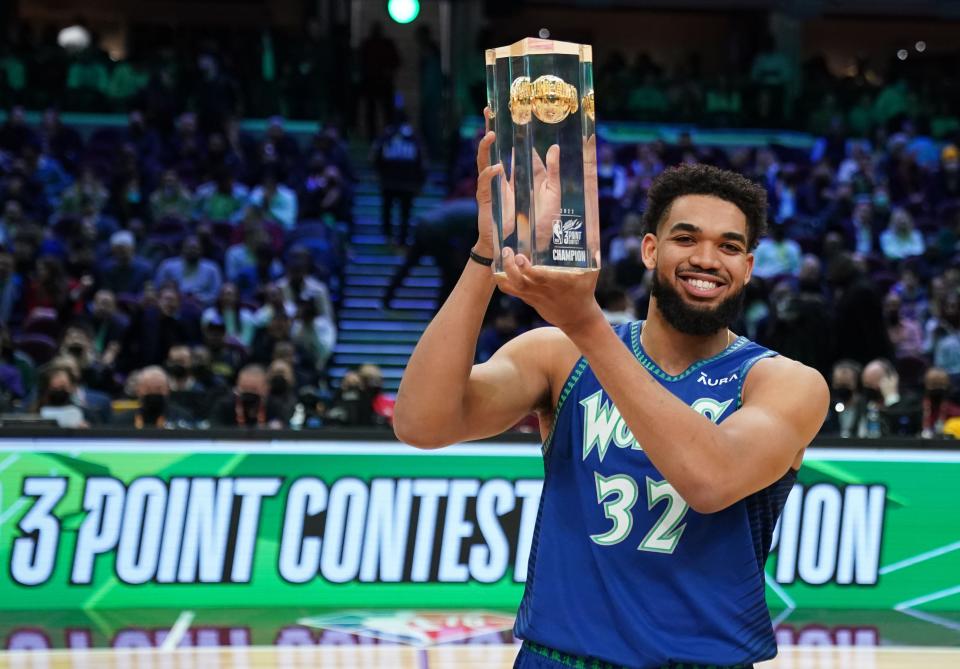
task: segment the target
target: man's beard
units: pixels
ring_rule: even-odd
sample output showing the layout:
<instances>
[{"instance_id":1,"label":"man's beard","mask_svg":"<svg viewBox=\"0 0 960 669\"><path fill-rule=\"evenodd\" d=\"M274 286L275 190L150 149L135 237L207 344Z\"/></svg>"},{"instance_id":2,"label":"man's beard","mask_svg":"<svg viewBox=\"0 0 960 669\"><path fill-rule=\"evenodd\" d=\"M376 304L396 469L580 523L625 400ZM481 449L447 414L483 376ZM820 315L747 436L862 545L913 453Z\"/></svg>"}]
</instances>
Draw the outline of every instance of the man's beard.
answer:
<instances>
[{"instance_id":1,"label":"man's beard","mask_svg":"<svg viewBox=\"0 0 960 669\"><path fill-rule=\"evenodd\" d=\"M654 269L650 293L656 300L657 308L669 325L683 334L694 336L707 336L729 327L739 318L743 308L745 293L743 288L728 297L715 307L697 307L689 305L671 283L661 280L659 270Z\"/></svg>"}]
</instances>

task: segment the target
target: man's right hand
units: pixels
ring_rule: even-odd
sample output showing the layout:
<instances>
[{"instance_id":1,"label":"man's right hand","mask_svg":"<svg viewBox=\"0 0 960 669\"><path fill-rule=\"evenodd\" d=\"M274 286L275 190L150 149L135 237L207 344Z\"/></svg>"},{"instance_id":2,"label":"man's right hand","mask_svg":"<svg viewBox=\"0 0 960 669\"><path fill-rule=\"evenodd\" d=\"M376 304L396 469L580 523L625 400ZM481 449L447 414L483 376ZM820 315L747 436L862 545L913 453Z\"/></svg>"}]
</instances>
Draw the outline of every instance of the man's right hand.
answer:
<instances>
[{"instance_id":1,"label":"man's right hand","mask_svg":"<svg viewBox=\"0 0 960 669\"><path fill-rule=\"evenodd\" d=\"M493 233L495 226L493 214L492 183L495 176L503 173L502 164L490 165L490 149L496 137L494 132L488 131L478 144L477 161L478 176L476 197L478 206L478 239L473 251L484 257L493 257L495 253L495 246L493 240Z\"/></svg>"}]
</instances>

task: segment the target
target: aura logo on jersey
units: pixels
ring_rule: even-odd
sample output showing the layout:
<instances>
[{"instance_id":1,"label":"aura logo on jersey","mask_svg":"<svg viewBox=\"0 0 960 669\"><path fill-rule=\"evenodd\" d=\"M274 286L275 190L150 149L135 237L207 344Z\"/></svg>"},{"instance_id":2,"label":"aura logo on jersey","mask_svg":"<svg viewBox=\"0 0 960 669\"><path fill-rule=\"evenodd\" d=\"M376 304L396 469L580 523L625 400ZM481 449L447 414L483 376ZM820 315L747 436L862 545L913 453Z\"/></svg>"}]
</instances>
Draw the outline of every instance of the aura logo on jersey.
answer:
<instances>
[{"instance_id":1,"label":"aura logo on jersey","mask_svg":"<svg viewBox=\"0 0 960 669\"><path fill-rule=\"evenodd\" d=\"M831 483L819 483L811 486L796 484L786 502L773 539L773 548L777 555L775 578L778 583L791 584L797 580L810 585L822 585L829 582L840 585L874 585L878 582L881 548L888 489L882 484L837 486Z\"/></svg>"},{"instance_id":2,"label":"aura logo on jersey","mask_svg":"<svg viewBox=\"0 0 960 669\"><path fill-rule=\"evenodd\" d=\"M399 478L340 478L330 484L314 476L295 479L284 494L277 572L285 582L300 584L319 578L332 583L358 582L497 582L511 572L515 581L524 582L541 486L540 480ZM113 477L86 478L82 499L83 508L70 565L70 584L83 586L93 582L97 560L112 555L115 575L124 584L251 583L265 501L277 497L285 481L279 477L174 477L166 481L153 477L136 478L127 485ZM23 483L23 495L34 501L21 519L11 553L10 574L16 583L32 587L48 582L53 574L63 529L55 510L69 489L66 477L27 477Z\"/></svg>"},{"instance_id":3,"label":"aura logo on jersey","mask_svg":"<svg viewBox=\"0 0 960 669\"><path fill-rule=\"evenodd\" d=\"M738 380L738 373L735 372L728 376L718 379L710 378L705 372L701 372L697 379L697 383L698 383L712 387L723 385Z\"/></svg>"}]
</instances>

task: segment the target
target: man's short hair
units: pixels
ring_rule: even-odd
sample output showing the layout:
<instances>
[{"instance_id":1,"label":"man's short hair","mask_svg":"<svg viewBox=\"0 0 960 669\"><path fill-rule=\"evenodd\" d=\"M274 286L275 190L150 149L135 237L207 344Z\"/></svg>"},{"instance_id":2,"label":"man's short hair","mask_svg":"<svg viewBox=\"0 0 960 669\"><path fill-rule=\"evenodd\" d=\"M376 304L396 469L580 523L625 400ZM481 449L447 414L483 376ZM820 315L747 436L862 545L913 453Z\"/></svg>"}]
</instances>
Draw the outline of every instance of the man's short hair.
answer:
<instances>
[{"instance_id":1,"label":"man's short hair","mask_svg":"<svg viewBox=\"0 0 960 669\"><path fill-rule=\"evenodd\" d=\"M644 232L656 235L658 227L668 217L670 208L675 200L685 195L708 195L730 202L743 212L747 221L748 249L753 250L766 232L767 199L765 190L742 175L705 164L684 164L665 170L655 179L648 192L646 209L643 218Z\"/></svg>"},{"instance_id":2,"label":"man's short hair","mask_svg":"<svg viewBox=\"0 0 960 669\"><path fill-rule=\"evenodd\" d=\"M833 372L837 371L840 369L849 369L855 373L859 379L859 377L863 370L863 366L857 361L850 359L840 359L833 366Z\"/></svg>"},{"instance_id":3,"label":"man's short hair","mask_svg":"<svg viewBox=\"0 0 960 669\"><path fill-rule=\"evenodd\" d=\"M896 368L891 362L891 361L885 358L876 358L868 364L877 364L884 370L884 376L888 378L892 376L898 375Z\"/></svg>"},{"instance_id":4,"label":"man's short hair","mask_svg":"<svg viewBox=\"0 0 960 669\"><path fill-rule=\"evenodd\" d=\"M266 369L262 365L254 363L250 363L241 368L237 376L238 380L243 375L253 374L265 377L266 375Z\"/></svg>"}]
</instances>

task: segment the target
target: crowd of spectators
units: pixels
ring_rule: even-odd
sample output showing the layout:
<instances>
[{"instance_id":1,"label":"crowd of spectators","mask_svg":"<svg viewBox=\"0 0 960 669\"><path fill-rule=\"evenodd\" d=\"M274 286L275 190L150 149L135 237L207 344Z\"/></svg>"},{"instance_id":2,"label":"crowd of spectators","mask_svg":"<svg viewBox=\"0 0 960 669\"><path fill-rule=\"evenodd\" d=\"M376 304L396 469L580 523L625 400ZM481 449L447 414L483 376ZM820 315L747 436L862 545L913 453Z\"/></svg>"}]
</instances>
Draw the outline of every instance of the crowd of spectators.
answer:
<instances>
[{"instance_id":1,"label":"crowd of spectators","mask_svg":"<svg viewBox=\"0 0 960 669\"><path fill-rule=\"evenodd\" d=\"M277 115L257 137L241 131L240 114L280 110L301 118L358 118L354 110L323 107L350 95L329 95L342 71L333 59L351 53L320 34L317 21L309 21L302 37L275 45L268 31L246 52L207 41L179 51L157 43L149 61L135 56L114 63L96 45L74 52L57 47L54 34L32 34L24 26L0 47L0 94L38 109L56 93L67 109L124 112L128 124L80 134L50 106L39 124L28 125L22 104L12 105L0 133L0 411L39 414L66 426L114 424L146 426L379 424L390 415L379 372L372 366L348 374L336 390L329 388L326 369L337 337L336 312L355 178L344 141L333 122L309 139L292 136ZM880 79L862 68L847 78L833 77L819 58L798 67L767 40L727 77L706 73L695 55L671 72L643 53L630 64L616 53L604 54L596 73L603 119L691 121L701 125L795 127L817 137L811 149L755 144L707 146L682 131L677 141L598 146L603 259L597 296L613 324L645 314L651 280L639 257L642 209L649 184L664 168L684 162L703 162L738 171L767 188L771 232L756 248L756 265L737 332L816 368L831 380L836 398L827 429L849 436L942 434L960 414L960 118L950 78L939 69L908 78L895 66ZM441 219L470 217L475 145L464 147L449 176L453 198L435 218L413 230L415 254L448 255L434 241L451 238ZM476 351L480 362L516 334L538 324L536 314L513 299L495 299ZM386 59L395 74L401 55L376 29L360 47L359 69L380 82L369 90L393 90L375 64ZM445 293L456 277L444 267ZM376 122L366 115L367 135L373 138ZM398 247L410 239L401 224ZM369 100L368 111L389 103Z\"/></svg>"},{"instance_id":2,"label":"crowd of spectators","mask_svg":"<svg viewBox=\"0 0 960 669\"><path fill-rule=\"evenodd\" d=\"M24 123L22 110L14 108L0 131L0 410L40 414L65 426L117 424L140 426L308 426L386 423L390 406L376 367L350 372L335 390L327 385L326 366L337 337L336 316L343 233L350 228L352 169L338 132L329 127L306 142L291 137L276 117L261 137L245 136L232 121L221 133L201 134L189 112L179 117L176 131L165 136L133 110L126 128L96 131L84 140L50 109L36 128ZM827 428L849 436L936 434L957 430L960 404L960 155L957 144L923 135L904 114L866 138L823 135L808 149L768 146L722 148L698 145L686 133L674 144L600 145L598 152L604 265L597 294L612 323L643 317L651 280L640 259L641 216L649 183L668 165L698 161L733 169L766 186L771 234L757 246L754 276L745 291L745 310L736 331L821 371L833 384L836 402ZM476 350L480 362L516 334L537 324L536 314L512 299L496 299ZM336 195L319 199L313 191L329 186ZM454 198L445 207L462 220ZM454 180L454 196L470 190Z\"/></svg>"},{"instance_id":3,"label":"crowd of spectators","mask_svg":"<svg viewBox=\"0 0 960 669\"><path fill-rule=\"evenodd\" d=\"M241 132L234 118L207 134L199 129L194 113L184 112L169 135L148 123L139 109L129 112L127 127L103 127L85 137L60 121L57 110L48 109L39 125L27 124L23 108L13 106L0 129L0 413L34 414L64 426L124 425L177 427L215 425L318 426L348 419L368 424L383 422L382 413L361 415L328 381L327 366L337 338L336 306L351 220L353 172L345 145L332 125L305 139L290 136L281 117L273 117L261 137ZM350 388L372 401L380 394L376 374L368 370Z\"/></svg>"}]
</instances>

